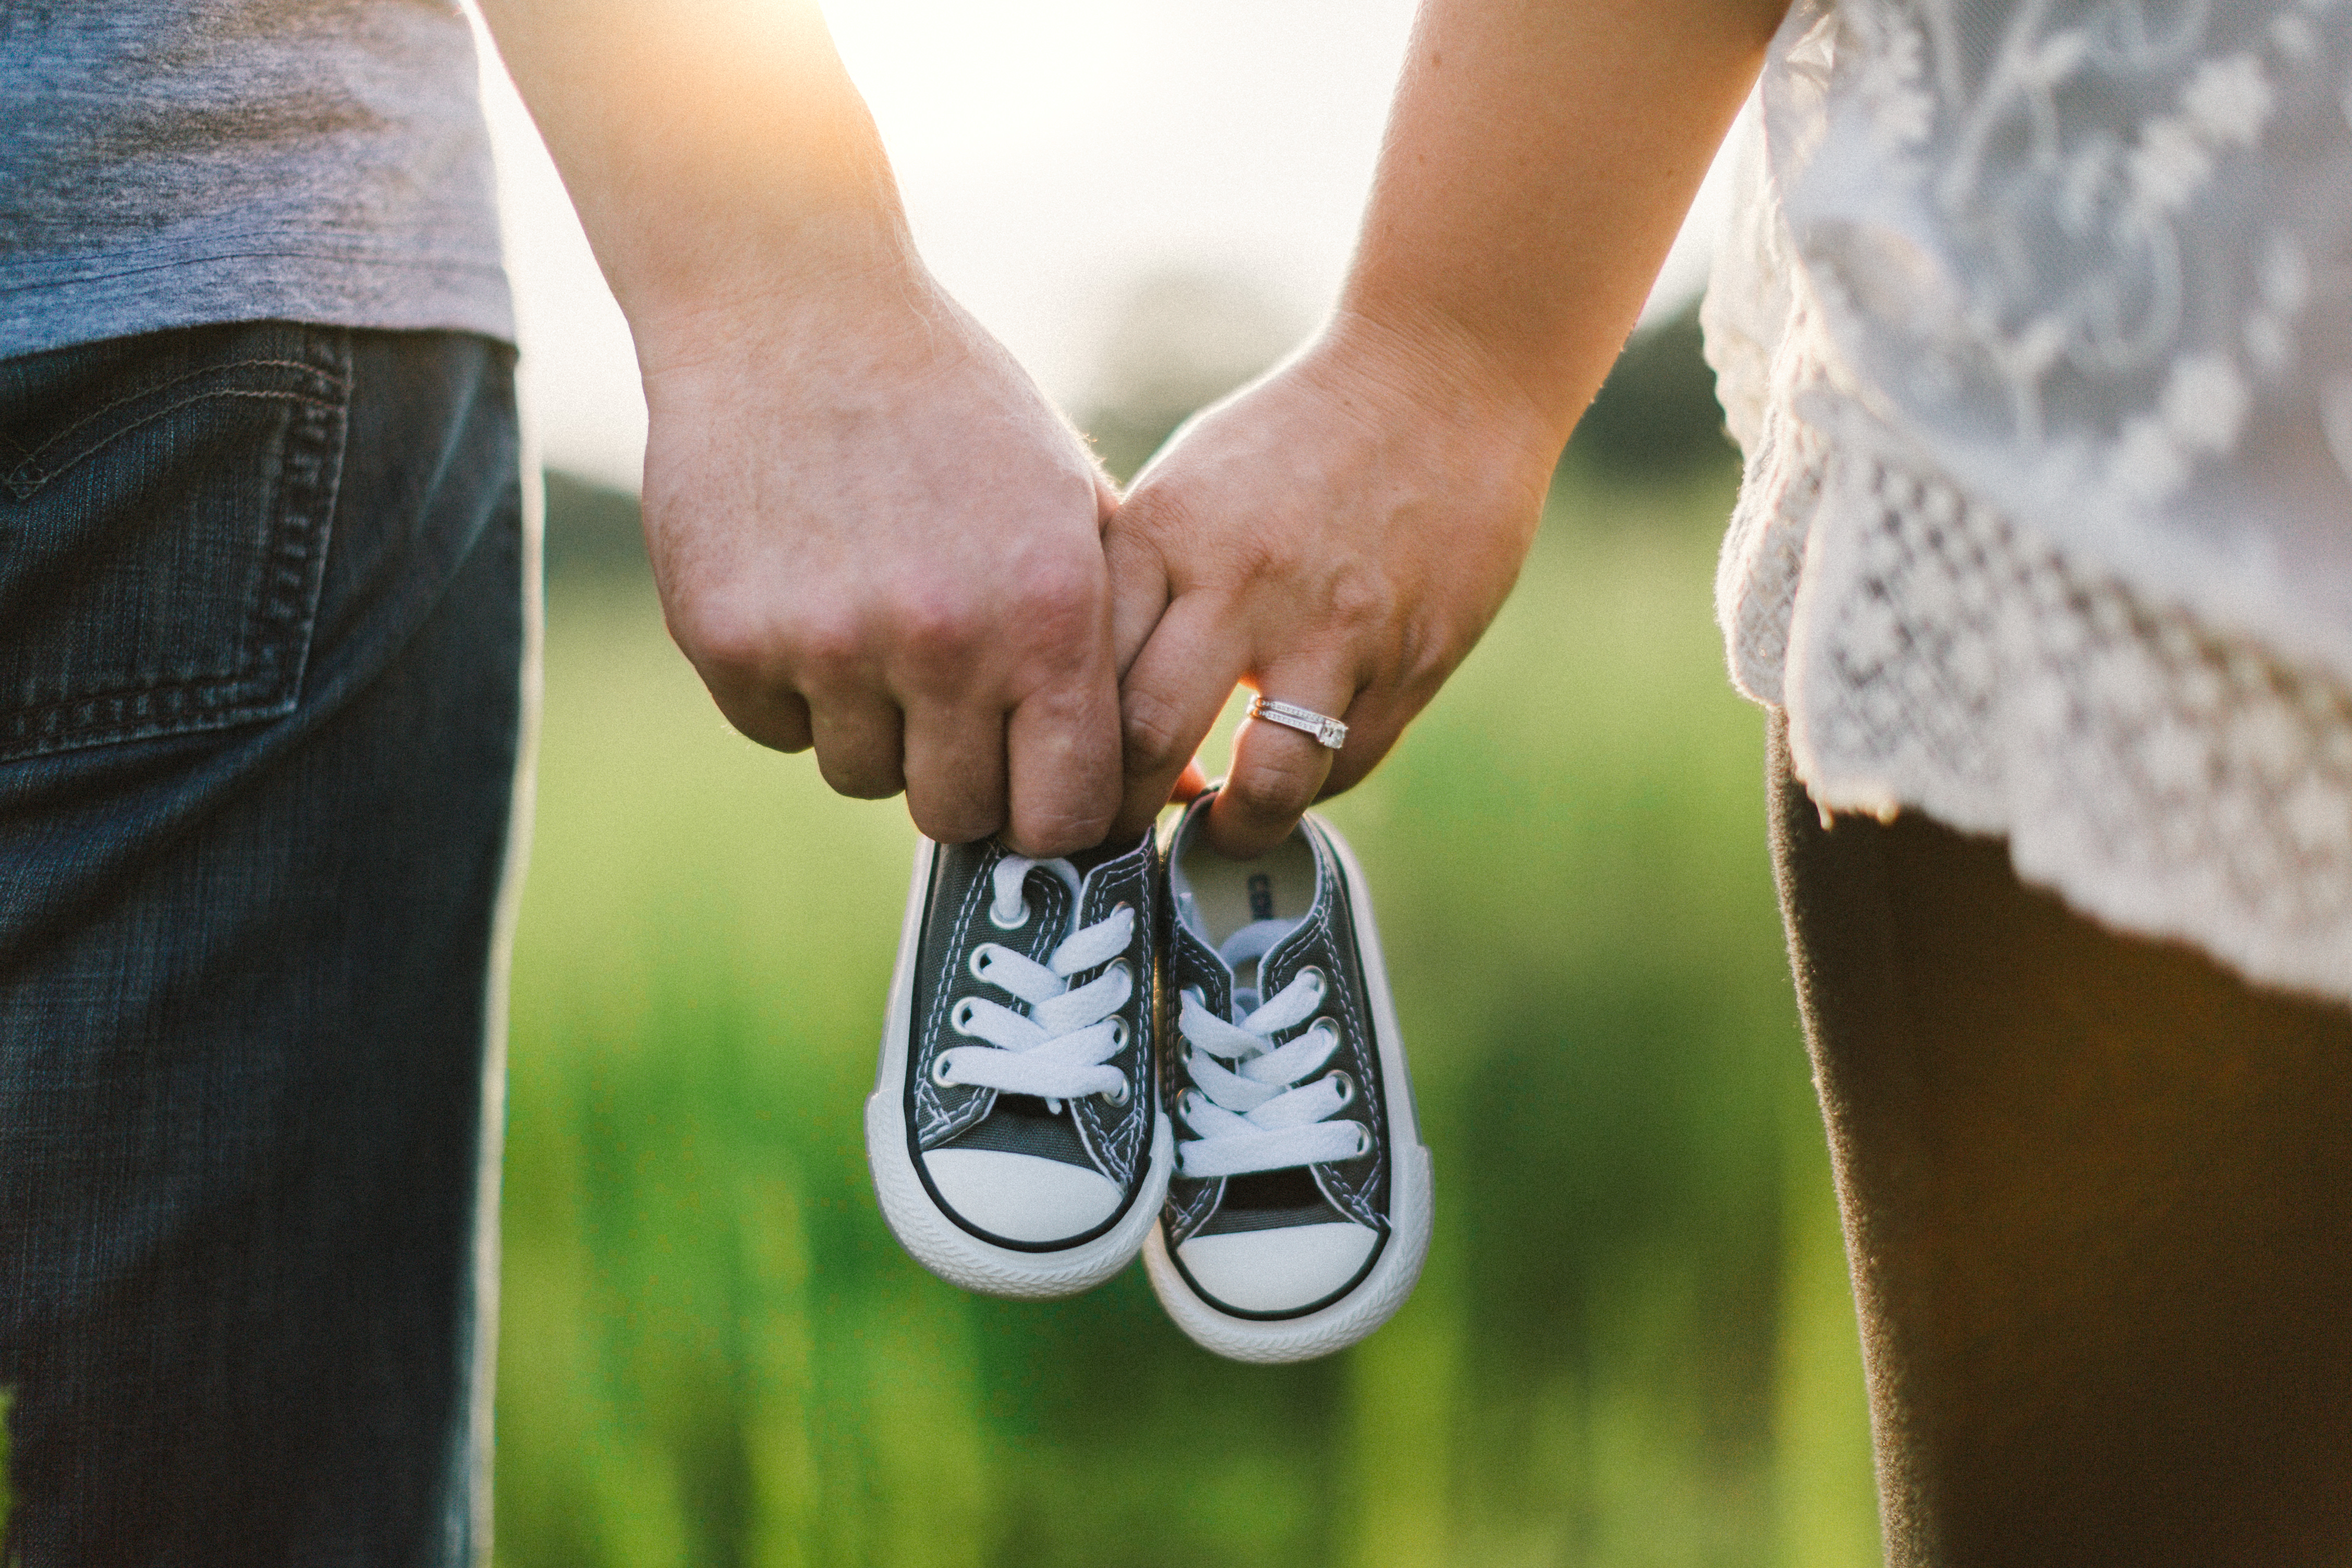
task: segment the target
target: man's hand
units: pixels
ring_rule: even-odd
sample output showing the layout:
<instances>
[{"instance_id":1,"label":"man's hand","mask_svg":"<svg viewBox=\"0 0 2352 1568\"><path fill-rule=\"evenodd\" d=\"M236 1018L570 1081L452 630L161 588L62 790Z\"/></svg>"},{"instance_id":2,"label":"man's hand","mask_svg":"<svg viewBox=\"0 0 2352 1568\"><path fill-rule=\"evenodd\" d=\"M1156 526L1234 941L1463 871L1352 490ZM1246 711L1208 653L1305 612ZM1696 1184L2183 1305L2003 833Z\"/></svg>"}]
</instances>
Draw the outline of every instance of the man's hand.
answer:
<instances>
[{"instance_id":1,"label":"man's hand","mask_svg":"<svg viewBox=\"0 0 2352 1568\"><path fill-rule=\"evenodd\" d=\"M1061 854L1099 842L1117 806L1119 773L1117 694L1100 529L1116 498L1077 438L991 337L918 272L876 286L843 284L732 309L716 320L669 323L645 357L651 422L645 500L648 541L670 629L727 717L751 738L788 752L814 746L824 780L841 794L875 799L905 790L914 822L931 837L956 843L999 830L1025 853Z\"/></svg>"},{"instance_id":2,"label":"man's hand","mask_svg":"<svg viewBox=\"0 0 2352 1568\"><path fill-rule=\"evenodd\" d=\"M1483 633L1512 584L1533 535L1559 438L1552 421L1462 350L1432 333L1412 341L1345 316L1308 354L1191 425L1141 477L1107 533L1122 664L1128 780L1118 832L1139 829L1164 802L1236 684L1346 721L1347 744L1336 754L1305 733L1262 720L1244 723L1226 784L1209 816L1211 842L1229 856L1252 857L1279 843L1312 800L1349 788L1373 768Z\"/></svg>"},{"instance_id":3,"label":"man's hand","mask_svg":"<svg viewBox=\"0 0 2352 1568\"><path fill-rule=\"evenodd\" d=\"M915 823L936 839L963 841L1001 830L1024 854L1064 854L1100 841L1119 802L1118 725L1101 525L1116 498L1075 436L1000 347L939 289L916 256L880 142L832 46L816 0L483 0L486 17L549 143L635 334L651 415L645 494L648 542L671 630L730 720L752 738L787 751L814 746L828 784L858 797L906 791Z\"/></svg>"}]
</instances>

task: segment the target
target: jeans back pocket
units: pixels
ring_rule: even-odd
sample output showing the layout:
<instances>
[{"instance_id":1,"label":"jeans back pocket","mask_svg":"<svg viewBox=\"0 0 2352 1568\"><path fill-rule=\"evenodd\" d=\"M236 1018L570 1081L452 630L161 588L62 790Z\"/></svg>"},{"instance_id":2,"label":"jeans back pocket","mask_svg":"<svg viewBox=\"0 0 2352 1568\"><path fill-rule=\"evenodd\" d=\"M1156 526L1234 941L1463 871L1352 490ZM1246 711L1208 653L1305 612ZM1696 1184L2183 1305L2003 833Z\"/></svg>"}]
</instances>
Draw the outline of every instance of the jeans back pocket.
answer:
<instances>
[{"instance_id":1,"label":"jeans back pocket","mask_svg":"<svg viewBox=\"0 0 2352 1568\"><path fill-rule=\"evenodd\" d=\"M79 346L0 362L0 760L239 724L289 712L299 698L340 478L350 396L349 344L341 331L265 321L186 329Z\"/></svg>"}]
</instances>

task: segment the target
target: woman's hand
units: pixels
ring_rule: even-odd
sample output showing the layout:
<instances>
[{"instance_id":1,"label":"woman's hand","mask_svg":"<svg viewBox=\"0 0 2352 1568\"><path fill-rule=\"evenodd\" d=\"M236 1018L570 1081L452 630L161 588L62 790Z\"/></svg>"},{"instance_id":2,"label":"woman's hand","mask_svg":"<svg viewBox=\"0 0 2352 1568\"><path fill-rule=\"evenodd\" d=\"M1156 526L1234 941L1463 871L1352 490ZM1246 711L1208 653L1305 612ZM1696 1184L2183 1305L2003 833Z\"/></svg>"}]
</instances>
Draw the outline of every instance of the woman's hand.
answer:
<instances>
[{"instance_id":1,"label":"woman's hand","mask_svg":"<svg viewBox=\"0 0 2352 1568\"><path fill-rule=\"evenodd\" d=\"M1137 827L1160 806L1238 678L1268 697L1346 720L1350 731L1337 758L1307 735L1261 721L1245 725L1210 826L1213 843L1237 856L1270 848L1309 802L1361 779L1474 644L1507 594L1530 541L1553 460L1624 341L1712 153L1755 78L1787 0L1598 0L1537 7L1475 0L1423 0L1339 317L1302 358L1202 417L1148 469L1107 534L1122 667L1128 780L1120 827Z\"/></svg>"},{"instance_id":2,"label":"woman's hand","mask_svg":"<svg viewBox=\"0 0 2352 1568\"><path fill-rule=\"evenodd\" d=\"M1370 772L1480 637L1511 586L1532 539L1559 443L1558 432L1530 401L1441 331L1403 334L1346 316L1305 355L1187 426L1140 477L1106 532L1122 681L1127 784L1118 832L1138 831L1165 802L1236 685L1345 721L1349 733L1337 753L1307 734L1266 721L1246 721L1208 828L1213 844L1230 856L1254 856L1279 843L1313 800L1348 789Z\"/></svg>"}]
</instances>

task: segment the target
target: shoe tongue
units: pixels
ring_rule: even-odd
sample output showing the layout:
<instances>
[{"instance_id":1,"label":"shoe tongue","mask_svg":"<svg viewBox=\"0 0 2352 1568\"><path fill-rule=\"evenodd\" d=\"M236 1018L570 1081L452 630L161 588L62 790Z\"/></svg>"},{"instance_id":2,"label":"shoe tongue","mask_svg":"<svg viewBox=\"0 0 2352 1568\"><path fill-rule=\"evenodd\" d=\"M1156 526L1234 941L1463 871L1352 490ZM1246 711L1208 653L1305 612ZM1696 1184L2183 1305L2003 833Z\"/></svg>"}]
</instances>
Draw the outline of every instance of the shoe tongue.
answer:
<instances>
[{"instance_id":1,"label":"shoe tongue","mask_svg":"<svg viewBox=\"0 0 2352 1568\"><path fill-rule=\"evenodd\" d=\"M1065 884L1071 895L1070 926L1074 931L1080 922L1085 904L1086 887L1103 868L1133 853L1143 840L1139 837L1124 845L1108 842L1066 857L1031 862L1032 869L1048 872Z\"/></svg>"},{"instance_id":2,"label":"shoe tongue","mask_svg":"<svg viewBox=\"0 0 2352 1568\"><path fill-rule=\"evenodd\" d=\"M1235 1023L1263 1002L1260 974L1262 957L1300 924L1299 919L1259 919L1234 931L1218 948L1218 956L1234 974L1233 1005Z\"/></svg>"},{"instance_id":3,"label":"shoe tongue","mask_svg":"<svg viewBox=\"0 0 2352 1568\"><path fill-rule=\"evenodd\" d=\"M1271 880L1260 875L1248 879L1248 908L1255 919L1229 932L1222 943L1213 939L1191 880L1192 855L1213 853L1192 842L1192 831L1206 809L1206 797L1189 808L1169 858L1169 899L1176 920L1229 973L1231 1020L1237 1022L1261 1005L1259 973L1262 957L1304 923L1305 915L1273 919L1274 905Z\"/></svg>"},{"instance_id":4,"label":"shoe tongue","mask_svg":"<svg viewBox=\"0 0 2352 1568\"><path fill-rule=\"evenodd\" d=\"M1068 859L1056 858L1034 862L1032 869L1052 874L1067 888L1072 899L1071 915L1074 924L1083 898L1082 876Z\"/></svg>"},{"instance_id":5,"label":"shoe tongue","mask_svg":"<svg viewBox=\"0 0 2352 1568\"><path fill-rule=\"evenodd\" d=\"M1255 963L1301 923L1295 918L1257 920L1234 931L1218 949L1219 957L1230 967L1237 969L1244 963Z\"/></svg>"}]
</instances>

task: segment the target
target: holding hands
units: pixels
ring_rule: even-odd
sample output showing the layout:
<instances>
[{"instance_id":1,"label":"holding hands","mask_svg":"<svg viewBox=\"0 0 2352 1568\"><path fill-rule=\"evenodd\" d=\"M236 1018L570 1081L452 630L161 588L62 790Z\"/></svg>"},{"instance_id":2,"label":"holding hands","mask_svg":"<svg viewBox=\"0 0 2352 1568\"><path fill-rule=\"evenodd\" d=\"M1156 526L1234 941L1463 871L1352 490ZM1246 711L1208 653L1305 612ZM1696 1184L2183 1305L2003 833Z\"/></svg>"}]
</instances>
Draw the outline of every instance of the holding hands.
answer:
<instances>
[{"instance_id":1,"label":"holding hands","mask_svg":"<svg viewBox=\"0 0 2352 1568\"><path fill-rule=\"evenodd\" d=\"M729 719L750 738L787 752L814 748L824 777L840 793L871 799L904 791L917 826L943 843L1002 833L1024 854L1060 855L1139 832L1167 802L1237 683L1347 721L1343 752L1268 721L1245 722L1210 830L1220 849L1247 857L1280 842L1310 803L1365 777L1477 638L1507 594L1532 535L1558 441L1523 395L1495 386L1468 354L1350 320L1284 370L1194 421L1139 480L1123 507L1076 437L994 342L926 279L867 290L837 289L762 311L769 332L683 332L646 371L653 420L646 498L647 536L672 632Z\"/></svg>"},{"instance_id":2,"label":"holding hands","mask_svg":"<svg viewBox=\"0 0 2352 1568\"><path fill-rule=\"evenodd\" d=\"M1280 843L1312 801L1349 788L1372 770L1479 637L1509 590L1533 536L1559 437L1525 396L1490 375L1464 347L1346 317L1287 367L1192 421L1140 476L1107 531L1125 739L1126 784L1118 831L1139 831L1166 801L1236 685L1346 721L1345 748L1334 752L1303 731L1265 720L1246 720L1236 738L1230 774L1208 818L1212 842L1229 856L1251 857Z\"/></svg>"},{"instance_id":3,"label":"holding hands","mask_svg":"<svg viewBox=\"0 0 2352 1568\"><path fill-rule=\"evenodd\" d=\"M1553 460L1622 343L1717 142L1749 87L1785 0L1593 0L1532 9L1492 0L1423 0L1347 293L1331 326L1290 364L1193 421L1119 501L1078 439L996 342L943 293L915 255L879 137L832 47L818 0L685 0L652 9L616 0L484 0L483 10L548 141L635 335L652 421L645 486L648 542L670 628L730 720L751 738L789 752L813 747L828 784L859 797L905 791L917 825L946 843L1001 833L1020 854L1051 858L1139 833L1169 798L1236 683L1348 723L1344 750L1262 720L1244 724L1209 828L1217 848L1247 857L1279 843L1311 801L1352 786L1381 758L1492 620L1529 545Z\"/></svg>"}]
</instances>

